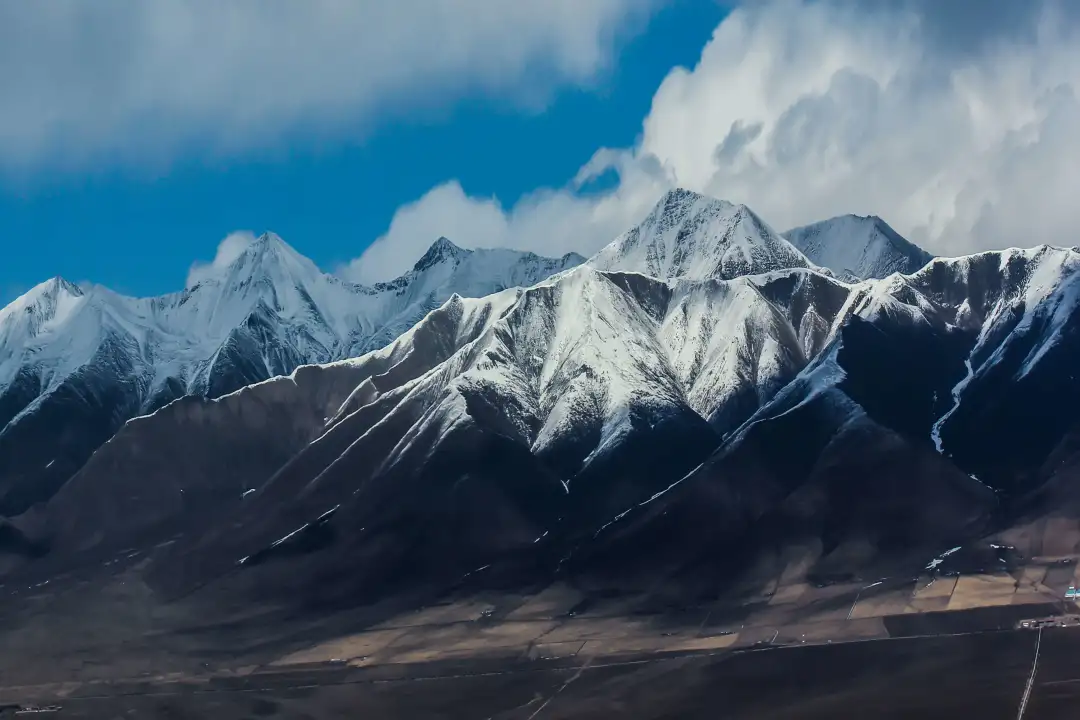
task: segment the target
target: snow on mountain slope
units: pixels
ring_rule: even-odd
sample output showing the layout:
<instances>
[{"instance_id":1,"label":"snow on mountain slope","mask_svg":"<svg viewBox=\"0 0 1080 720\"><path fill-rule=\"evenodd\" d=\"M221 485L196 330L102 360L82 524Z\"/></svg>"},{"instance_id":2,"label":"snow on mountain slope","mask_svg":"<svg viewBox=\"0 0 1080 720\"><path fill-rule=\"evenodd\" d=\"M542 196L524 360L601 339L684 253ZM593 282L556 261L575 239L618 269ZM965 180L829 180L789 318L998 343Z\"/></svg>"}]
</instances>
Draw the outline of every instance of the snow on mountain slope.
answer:
<instances>
[{"instance_id":1,"label":"snow on mountain slope","mask_svg":"<svg viewBox=\"0 0 1080 720\"><path fill-rule=\"evenodd\" d=\"M972 520L958 509L977 485L937 455L928 439L932 388L948 389L950 374L923 376L919 353L953 331L962 297L940 293L908 276L848 285L813 270L795 268L728 280L661 280L636 273L606 272L584 265L534 285L475 300L452 299L385 349L346 362L364 379L329 417L324 431L271 476L250 482L259 490L238 506L238 517L176 551L186 567L180 576L204 578L227 570L240 558L278 552L278 540L337 506L333 521L340 541L319 563L349 562L369 584L401 562L471 570L500 555L530 549L537 538L549 538L562 553L627 511L664 493L718 448L761 434L786 448L768 472L749 466L746 477L762 477L761 493L748 487L728 510L745 529L740 502L771 503L798 479L786 474L786 459L806 468L817 467L819 452L830 458L822 467L842 468L859 502L874 504L872 486L857 481L875 460L857 450L865 441L889 451L889 492L904 498L901 468L928 473L917 494L932 506L947 497L947 516ZM140 448L152 437L170 437L167 413L131 422L123 437ZM110 476L92 468L78 476L80 492L92 497ZM855 543L863 531L854 505L835 519ZM93 465L120 468L124 444L111 443ZM463 539L504 517L491 545ZM484 510L457 494L481 481L484 477ZM925 517L935 530L926 543L950 537L947 517ZM908 539L924 521L913 515L890 520ZM65 517L51 523L91 533L93 523ZM914 414L925 427L920 436L903 424ZM379 548L409 548L409 558L373 551ZM67 513L91 504L66 498ZM142 473L173 473L169 467L140 468ZM817 472L807 481L816 486L828 481ZM125 516L153 517L133 506ZM908 401L923 409L909 412Z\"/></svg>"},{"instance_id":2,"label":"snow on mountain slope","mask_svg":"<svg viewBox=\"0 0 1080 720\"><path fill-rule=\"evenodd\" d=\"M1080 399L1080 387L1074 367L1080 355L1080 251L1042 246L1028 250L1008 249L949 259L935 259L918 272L850 285L824 344L801 372L729 437L726 448L735 447L756 425L776 423L797 408L815 404L817 416L864 417L881 430L942 453L974 478L1011 491L1041 465L1057 443L1076 425L1075 408Z\"/></svg>"},{"instance_id":3,"label":"snow on mountain slope","mask_svg":"<svg viewBox=\"0 0 1080 720\"><path fill-rule=\"evenodd\" d=\"M356 359L299 367L289 375L272 378L213 400L192 395L125 423L53 497L47 507L51 524L46 530L61 546L81 545L100 535L103 525L111 529L107 536L145 530L174 517L183 509L212 525L215 518L252 500L251 493L304 448L336 458L355 438L355 411L377 399L385 404L393 389L402 389L443 361L493 323L504 305L515 301L517 290L509 290L483 301L453 297L389 346ZM144 482L144 477L156 478L151 486Z\"/></svg>"},{"instance_id":4,"label":"snow on mountain slope","mask_svg":"<svg viewBox=\"0 0 1080 720\"><path fill-rule=\"evenodd\" d=\"M583 261L573 253L557 260L506 250L463 250L442 237L408 274L392 282L370 287L355 285L324 273L273 234L265 234L244 251L232 264L184 291L154 298L127 298L99 286L83 290L60 279L44 282L0 312L0 514L22 511L28 502L46 498L125 420L187 394L215 397L267 378L288 373L301 364L330 362L383 346L455 293L484 295L517 284L531 284ZM70 411L73 402L80 406L84 415ZM50 478L37 484L34 478L44 473Z\"/></svg>"},{"instance_id":5,"label":"snow on mountain slope","mask_svg":"<svg viewBox=\"0 0 1080 720\"><path fill-rule=\"evenodd\" d=\"M943 414L935 424L931 437L940 451L942 442L941 429L948 421L966 387L979 375L1007 367L1007 375L998 379L1008 383L1020 382L1042 362L1047 354L1063 342L1078 308L1078 271L1080 267L1080 254L1071 249L1042 246L1027 250L1011 249L955 258L936 258L914 275L890 277L872 284L862 315L870 320L881 314L896 316L906 314L929 325L949 330L963 339L962 358L965 373L951 393L949 412Z\"/></svg>"},{"instance_id":6,"label":"snow on mountain slope","mask_svg":"<svg viewBox=\"0 0 1080 720\"><path fill-rule=\"evenodd\" d=\"M722 434L730 432L792 379L827 343L847 316L852 288L813 271L795 269L723 281L711 281L695 285L684 282L674 285L675 295L661 331L673 368L686 389L688 403Z\"/></svg>"},{"instance_id":7,"label":"snow on mountain slope","mask_svg":"<svg viewBox=\"0 0 1080 720\"><path fill-rule=\"evenodd\" d=\"M911 274L925 266L933 258L930 254L906 240L880 218L873 216L844 215L787 231L782 235L815 264L829 268L843 278L853 281L884 278L894 273Z\"/></svg>"},{"instance_id":8,"label":"snow on mountain slope","mask_svg":"<svg viewBox=\"0 0 1080 720\"><path fill-rule=\"evenodd\" d=\"M724 279L796 267L807 268L814 266L805 256L770 228L747 207L711 198L681 188L668 192L641 224L620 236L590 259L589 263L598 269L638 272L655 277L699 280L711 278Z\"/></svg>"},{"instance_id":9,"label":"snow on mountain slope","mask_svg":"<svg viewBox=\"0 0 1080 720\"><path fill-rule=\"evenodd\" d=\"M490 332L476 362L459 369L456 383L514 396L523 415L514 420L521 440L540 455L584 436L596 438L580 459L586 466L591 458L620 441L636 421L659 422L663 417L690 411L712 422L720 411L737 414L730 401L748 392L752 399L741 411L748 415L799 371L834 331L850 288L807 270L790 270L753 277L695 282L683 280L660 281L633 274L602 272L584 266L528 289ZM733 426L734 420L725 417L723 430ZM800 303L790 301L797 294L805 295Z\"/></svg>"},{"instance_id":10,"label":"snow on mountain slope","mask_svg":"<svg viewBox=\"0 0 1080 720\"><path fill-rule=\"evenodd\" d=\"M1074 368L1080 356L1080 252L1044 246L1028 250L1013 249L951 259L935 259L916 273L841 286L848 290L825 342L802 371L756 410L698 471L613 519L605 528L624 558L634 557L635 567L678 568L689 556L674 560L686 547L718 542L699 562L712 563L725 542L745 547L757 521L796 513L787 523L772 524L767 536L774 541L808 542L798 535L822 532L814 527L838 523L824 534L841 546L818 559L818 573L920 554L979 530L998 501L986 486L1018 493L1032 492L1027 478L1038 473L1057 444L1078 426L1074 414L1080 392ZM700 508L722 520L718 525L741 530L698 539L657 552L663 559L651 565L641 558L663 537L700 525ZM830 497L840 489L844 490L812 511L781 499L800 496ZM880 493L895 494L891 514L868 521L880 506ZM899 520L913 525L890 530L892 537L878 532ZM875 490L865 499L865 478L873 476ZM777 446L787 448L783 460L768 457ZM902 513L898 509L912 498L923 499ZM696 564L686 582L703 569ZM869 514L848 514L847 507Z\"/></svg>"},{"instance_id":11,"label":"snow on mountain slope","mask_svg":"<svg viewBox=\"0 0 1080 720\"><path fill-rule=\"evenodd\" d=\"M61 322L78 304L84 293L80 288L60 278L53 278L33 288L0 310L0 328L6 343L12 343L35 336L40 332L46 331L49 323Z\"/></svg>"},{"instance_id":12,"label":"snow on mountain slope","mask_svg":"<svg viewBox=\"0 0 1080 720\"><path fill-rule=\"evenodd\" d=\"M1008 438L1049 422L1031 413L1033 407L1051 408L1053 422L1069 420L1075 347L1075 251L1040 248L933 261L914 274L848 283L812 268L799 266L734 277L658 278L629 261L625 271L606 271L588 263L532 284L474 300L453 296L384 348L319 370L335 377L333 398L306 399L306 378L278 378L198 407L211 456L176 462L173 437L180 431L198 448L196 429L175 424L180 403L129 423L50 504L43 527L59 528L63 548L115 544L181 527L191 531L160 570L161 577L197 584L240 567L268 580L259 591L334 586L344 593L376 593L394 583L452 580L492 562L539 553L554 565L579 545L626 536L601 563L622 570L684 569L682 580L712 577L720 588L728 568L717 556L756 560L794 547L815 552L814 570L824 577L895 570L980 525L998 500L982 484L982 466L1019 454ZM233 483L214 482L228 447L257 448L261 434L284 440L273 463L246 463L245 486L256 491L240 499ZM307 530L325 524L334 541L298 565L274 565ZM161 488L198 488L213 517L173 498L131 492L145 476L161 476ZM93 500L115 486L129 501L103 534ZM460 251L444 242L428 253L438 263ZM271 430L262 430L259 409L275 406ZM303 432L296 432L290 417L304 417ZM931 437L939 429L944 453L938 452ZM705 273L708 262L679 265ZM967 359L975 377L964 386ZM672 256L691 255L671 244ZM1030 395L1026 406L1010 398Z\"/></svg>"},{"instance_id":13,"label":"snow on mountain slope","mask_svg":"<svg viewBox=\"0 0 1080 720\"><path fill-rule=\"evenodd\" d=\"M978 535L995 507L994 494L922 442L881 423L854 398L848 381L847 330L866 322L854 317L823 353L698 467L675 483L611 519L590 543L577 548L566 564L574 577L587 577L599 591L647 592L661 600L689 597L731 597L745 602L759 596L782 576L790 582L830 583L863 580L862 585L884 577L917 573L934 554Z\"/></svg>"},{"instance_id":14,"label":"snow on mountain slope","mask_svg":"<svg viewBox=\"0 0 1080 720\"><path fill-rule=\"evenodd\" d=\"M960 258L936 260L911 279L929 295L948 300L956 309L955 325L966 329L972 340L964 359L965 372L950 392L949 409L935 422L931 435L936 447L985 479L1001 483L1040 460L1072 425L1076 403L1080 401L1080 383L1073 368L1080 350L1080 251L1043 246L1025 250L1012 249Z\"/></svg>"},{"instance_id":15,"label":"snow on mountain slope","mask_svg":"<svg viewBox=\"0 0 1080 720\"><path fill-rule=\"evenodd\" d=\"M454 579L508 554L517 558L549 543L556 562L579 543L623 533L617 518L672 515L634 541L629 565L664 544L662 560L642 568L675 567L703 526L718 532L687 572L703 574L726 548L774 549L771 538L816 549L821 573L875 572L978 525L996 500L981 484L986 466L1019 473L1040 460L1039 434L1054 443L1080 400L1073 367L1080 352L1076 251L1041 247L934 260L915 273L844 283L806 259L745 209L675 191L639 226L578 268L576 258L542 262L496 251L468 253L441 239L402 280L362 290L355 304L335 299L345 284L325 285L291 256L245 259L242 273L222 275L149 307L112 308L114 297L99 296L111 354L131 379L146 355L126 348L162 346L124 328L150 314L156 328L182 328L184 301L200 305L199 326L242 315L206 361L217 376L264 377L268 366L336 348L364 346L370 317L403 324L422 318L386 346L356 358L250 386L220 402L177 403L128 423L49 505L44 528L58 528L62 547L83 548L186 527L191 532L175 549L176 576L197 582L234 570L242 557L261 567L311 527L329 524L334 542L297 568L296 582L315 589L353 577L359 592L429 573ZM103 532L91 497L110 498L113 488L127 499ZM452 282L473 292L525 284L476 299L435 299ZM261 438L276 443L273 458L228 461L228 447L256 453ZM256 491L239 498L235 482L219 483L222 463L235 461L246 488ZM321 373L332 397L307 398L310 379ZM200 501L177 502L175 488L201 492ZM186 432L184 463L178 462L175 435ZM137 492L146 476L160 477L160 486ZM176 419L197 407L198 426ZM274 407L270 429L260 426L267 407ZM81 295L64 303L96 308ZM214 452L196 458L199 439ZM690 499L673 507L667 501L686 492Z\"/></svg>"},{"instance_id":16,"label":"snow on mountain slope","mask_svg":"<svg viewBox=\"0 0 1080 720\"><path fill-rule=\"evenodd\" d=\"M369 334L352 337L349 355L356 355L385 346L411 327L428 312L439 306L453 294L469 297L481 297L509 288L530 286L548 277L581 264L585 259L573 252L556 259L501 248L466 250L458 247L445 238L440 238L416 264L410 272L393 281L371 287L371 296L385 309L378 328Z\"/></svg>"},{"instance_id":17,"label":"snow on mountain slope","mask_svg":"<svg viewBox=\"0 0 1080 720\"><path fill-rule=\"evenodd\" d=\"M394 514L420 502L408 483L430 474L439 494L458 480L449 458L471 444L462 437L489 437L516 449L518 471L533 467L541 495L553 481L562 499L529 542L559 519L577 535L591 532L617 512L655 493L696 465L732 430L766 402L826 344L849 306L850 286L800 268L735 280L664 281L633 273L601 272L584 265L524 289L511 289L480 299L452 298L384 349L325 368L339 374L345 367L358 383L306 446L276 472L248 482L259 491L243 502L244 524L256 534L235 551L247 555L309 518L351 498L395 493ZM127 453L175 434L174 404L157 414L131 421L49 505L62 516L50 524L84 534L66 541L78 547L92 537L93 520L75 516L94 506L102 484L117 484L116 469L137 462L131 482L147 474L161 475L163 487L185 486L193 493L215 474L211 467L184 468L184 479L169 479L192 462L156 461L139 449L137 459L123 460ZM234 444L250 448L261 430L247 428L236 405L278 395L273 386L292 382L284 377L249 387L201 410L204 418L227 413L234 421L213 421L213 447L222 445L217 433L235 433ZM161 516L162 510L127 506L114 531ZM482 454L470 453L464 478L495 472ZM141 494L115 491L135 502L149 502ZM296 413L307 418L311 411L303 404ZM354 526L368 527L366 514ZM375 504L355 511L374 513Z\"/></svg>"},{"instance_id":18,"label":"snow on mountain slope","mask_svg":"<svg viewBox=\"0 0 1080 720\"><path fill-rule=\"evenodd\" d=\"M25 348L30 352L38 352L49 344L51 338L61 338L66 344L65 352L78 353L82 348L74 347L87 338L63 333L64 325L88 303L84 292L76 286L60 278L54 278L35 287L0 310L0 348ZM21 367L21 356L9 352L0 355L0 387L8 384Z\"/></svg>"}]
</instances>

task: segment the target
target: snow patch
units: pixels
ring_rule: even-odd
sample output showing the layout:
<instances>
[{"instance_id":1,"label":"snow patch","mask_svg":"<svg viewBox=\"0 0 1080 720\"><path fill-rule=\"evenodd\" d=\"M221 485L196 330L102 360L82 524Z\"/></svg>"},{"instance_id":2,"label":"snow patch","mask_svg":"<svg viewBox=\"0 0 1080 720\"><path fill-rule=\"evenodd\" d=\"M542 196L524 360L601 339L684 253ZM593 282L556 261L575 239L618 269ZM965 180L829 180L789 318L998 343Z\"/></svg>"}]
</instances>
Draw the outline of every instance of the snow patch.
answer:
<instances>
[{"instance_id":1,"label":"snow patch","mask_svg":"<svg viewBox=\"0 0 1080 720\"><path fill-rule=\"evenodd\" d=\"M962 546L958 546L946 551L928 563L925 569L928 570L933 570L940 566L945 560L947 558L960 550Z\"/></svg>"}]
</instances>

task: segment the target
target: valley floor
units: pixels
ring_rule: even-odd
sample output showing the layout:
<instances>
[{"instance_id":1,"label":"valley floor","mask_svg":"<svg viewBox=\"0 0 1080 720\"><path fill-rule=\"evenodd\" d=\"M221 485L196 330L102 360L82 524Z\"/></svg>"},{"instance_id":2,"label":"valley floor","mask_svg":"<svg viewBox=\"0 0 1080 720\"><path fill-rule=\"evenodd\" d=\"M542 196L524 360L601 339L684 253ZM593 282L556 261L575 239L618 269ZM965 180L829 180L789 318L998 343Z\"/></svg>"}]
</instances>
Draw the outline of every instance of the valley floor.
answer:
<instances>
[{"instance_id":1,"label":"valley floor","mask_svg":"<svg viewBox=\"0 0 1080 720\"><path fill-rule=\"evenodd\" d=\"M593 600L562 584L529 595L479 594L406 612L388 612L377 622L346 614L287 622L271 608L254 608L211 623L199 617L197 602L160 603L140 580L138 565L109 564L110 576L93 580L72 576L6 588L0 607L0 708L58 705L56 713L18 717L307 718L672 718L1073 718L1080 699L1080 626L1018 629L1024 620L1077 614L1076 603L1063 599L1066 588L1077 583L1075 557L1042 557L1006 571L817 586L778 579L757 596L736 604L720 601L698 607L642 610L639 601Z\"/></svg>"},{"instance_id":2,"label":"valley floor","mask_svg":"<svg viewBox=\"0 0 1080 720\"><path fill-rule=\"evenodd\" d=\"M871 718L1016 718L1023 704L1023 719L1075 718L1080 695L1080 675L1072 659L1080 649L1080 630L1056 628L1041 631L999 631L806 646L670 654L640 653L604 658L595 656L543 661L493 658L354 668L348 666L290 667L183 682L115 683L70 687L63 697L25 692L22 702L61 705L54 718L160 717L167 718L483 718L514 720L589 718L795 718L802 720L848 717Z\"/></svg>"}]
</instances>

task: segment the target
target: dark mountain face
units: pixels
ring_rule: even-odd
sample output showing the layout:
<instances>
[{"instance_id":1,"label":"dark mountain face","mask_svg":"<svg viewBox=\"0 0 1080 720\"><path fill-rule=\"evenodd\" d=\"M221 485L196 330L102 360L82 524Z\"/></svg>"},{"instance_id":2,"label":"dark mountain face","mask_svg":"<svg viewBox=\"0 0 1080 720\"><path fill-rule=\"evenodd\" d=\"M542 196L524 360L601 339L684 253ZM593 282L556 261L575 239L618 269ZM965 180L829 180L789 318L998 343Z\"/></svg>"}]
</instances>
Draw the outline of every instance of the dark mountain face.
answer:
<instances>
[{"instance_id":1,"label":"dark mountain face","mask_svg":"<svg viewBox=\"0 0 1080 720\"><path fill-rule=\"evenodd\" d=\"M1005 514L999 496L935 448L934 426L953 405L951 392L963 379L976 334L943 321L953 310L904 282L887 295L846 291L829 278L796 282L779 275L757 286L773 311L802 308L790 330L797 344L804 324L826 307L845 318L824 350L723 438L703 416L678 400L668 408L641 394L628 408L623 432L610 436L609 380L578 396L597 405L569 405L571 428L549 444L538 444L552 418L538 413L529 389L549 372L532 363L535 319L557 317L560 291L511 293L499 301L452 301L383 353L254 386L218 401L185 400L127 425L55 498L36 522L19 525L28 542L50 545L53 557L66 558L170 540L174 542L149 570L155 586L172 596L220 582L242 594L325 609L395 594L442 593L468 577L469 582L533 583L563 575L587 590L637 593L669 603L748 592L797 561L810 582L868 579L919 571L931 556L991 530ZM606 275L583 271L614 297L633 298L650 317L667 318L665 294L638 276ZM550 325L541 337L561 348L566 327ZM569 378L603 378L603 366L591 364ZM655 393L667 385L646 373L642 392ZM569 328L588 326L583 315Z\"/></svg>"},{"instance_id":2,"label":"dark mountain face","mask_svg":"<svg viewBox=\"0 0 1080 720\"><path fill-rule=\"evenodd\" d=\"M44 283L0 312L0 516L15 516L49 499L128 419L156 411L182 396L217 398L308 364L325 363L383 347L456 292L482 295L515 284L532 284L584 260L572 254L556 260L512 251L475 251L459 248L441 237L409 273L387 284L365 288L325 274L274 235L267 234L255 241L232 264L182 292L154 298L126 298L100 287L86 291L59 279Z\"/></svg>"},{"instance_id":3,"label":"dark mountain face","mask_svg":"<svg viewBox=\"0 0 1080 720\"><path fill-rule=\"evenodd\" d=\"M806 259L743 209L680 195L664 201L639 233L624 235L594 262L541 283L472 300L454 295L385 348L345 362L308 367L216 399L184 398L125 424L46 504L10 524L0 548L12 573L81 566L130 548L161 548L141 572L155 590L173 598L200 589L223 603L267 602L301 615L400 597L433 597L457 587L530 586L563 577L589 593L621 592L674 604L753 593L781 574L819 583L911 574L948 547L1044 518L1050 501L1068 496L1076 446L1071 368L1080 351L1075 342L1077 254L1048 247L933 261L916 273L860 283L844 283L806 266ZM272 333L262 316L239 327L214 362L244 383L258 370L246 343L259 346L258 362L288 364L291 348L312 347L318 334ZM654 268L675 267L679 277L659 280L625 266L640 255ZM726 272L741 261L763 264L759 275L728 277ZM445 242L429 252L433 266L458 254ZM29 390L6 401L16 407Z\"/></svg>"},{"instance_id":4,"label":"dark mountain face","mask_svg":"<svg viewBox=\"0 0 1080 720\"><path fill-rule=\"evenodd\" d=\"M11 420L0 436L0 516L14 516L51 497L96 448L109 439L138 408L132 401L136 394L122 378L131 377L132 368L118 338L108 338L95 353L95 363L74 373L47 395L37 395L25 406L17 422ZM40 380L30 372L20 375L4 394L5 400L23 397L12 405L17 406L40 387Z\"/></svg>"},{"instance_id":5,"label":"dark mountain face","mask_svg":"<svg viewBox=\"0 0 1080 720\"><path fill-rule=\"evenodd\" d=\"M250 494L290 458L318 436L326 420L364 377L348 366L302 367L293 380L255 386L217 400L189 397L173 403L150 416L127 423L49 502L46 515L25 523L60 554L83 552L98 547L105 552L163 541L191 527L210 527L240 510Z\"/></svg>"},{"instance_id":6,"label":"dark mountain face","mask_svg":"<svg viewBox=\"0 0 1080 720\"><path fill-rule=\"evenodd\" d=\"M516 325L499 306L457 300L428 316L407 338L360 361L301 369L294 377L262 383L216 401L185 399L127 425L51 500L43 516L23 526L62 557L172 541L175 545L154 576L161 587L177 593L237 571L274 578L288 558L309 550L312 533L319 534L318 553L304 559L302 576L309 572L340 574L343 562L352 569L345 594L358 598L354 580L369 589L447 584L476 568L509 557L532 557L527 563L551 566L554 545L581 541L617 512L662 490L706 457L720 440L705 420L688 407L656 408L645 398L628 406L625 429L616 442L604 442L604 423L582 416L556 441L534 452L521 433L524 426L535 444L545 422L529 401L495 383L452 382L454 363L490 361L479 342L513 342L528 360L527 325ZM641 288L615 285L609 291L652 300ZM524 318L533 318L529 310L546 306L525 303ZM319 583L330 593L337 592L328 579Z\"/></svg>"},{"instance_id":7,"label":"dark mountain face","mask_svg":"<svg viewBox=\"0 0 1080 720\"><path fill-rule=\"evenodd\" d=\"M1080 497L1074 489L1079 451L1072 367L1080 356L1075 340L1076 307L1071 290L1072 270L1062 278L1060 261L1040 249L1025 254L990 254L961 262L930 267L895 288L890 302L847 320L832 346L696 470L668 492L628 512L571 560L577 578L598 588L703 599L756 590L797 561L814 583L838 579L874 580L918 571L935 550L960 545L997 528L1012 527L1000 537L1030 555L1074 552L1080 545ZM1039 284L1039 273L1055 279ZM873 294L859 301L874 304Z\"/></svg>"},{"instance_id":8,"label":"dark mountain face","mask_svg":"<svg viewBox=\"0 0 1080 720\"><path fill-rule=\"evenodd\" d=\"M996 351L995 362L964 386L963 400L942 427L942 443L956 463L989 484L1010 492L1022 493L1037 481L1037 470L1076 423L1076 408L1080 406L1080 374L1077 370L1077 360L1080 356L1080 317L1071 313L1057 329L1058 339L1048 347L1044 343L1054 319L1043 316L1035 317L1028 327L1015 331L1009 342ZM1040 355L1038 365L1028 369L1027 364L1033 355Z\"/></svg>"},{"instance_id":9,"label":"dark mountain face","mask_svg":"<svg viewBox=\"0 0 1080 720\"><path fill-rule=\"evenodd\" d=\"M915 572L942 547L959 544L987 529L998 505L994 493L937 453L927 437L932 420L928 401L936 378L916 375L896 385L864 382L863 378L884 376L895 364L895 342L904 342L907 332L853 318L830 349L697 469L669 491L621 517L572 559L573 572L585 583L596 583L600 588L657 594L670 600L702 600L753 592L795 563L803 565L808 581L868 580Z\"/></svg>"},{"instance_id":10,"label":"dark mountain face","mask_svg":"<svg viewBox=\"0 0 1080 720\"><path fill-rule=\"evenodd\" d=\"M882 321L870 322L854 316L843 329L836 362L844 371L844 379L838 384L843 393L858 403L872 420L899 433L919 444L931 444L931 435L935 421L950 409L950 391L964 378L964 358L973 341L969 334L949 327Z\"/></svg>"}]
</instances>

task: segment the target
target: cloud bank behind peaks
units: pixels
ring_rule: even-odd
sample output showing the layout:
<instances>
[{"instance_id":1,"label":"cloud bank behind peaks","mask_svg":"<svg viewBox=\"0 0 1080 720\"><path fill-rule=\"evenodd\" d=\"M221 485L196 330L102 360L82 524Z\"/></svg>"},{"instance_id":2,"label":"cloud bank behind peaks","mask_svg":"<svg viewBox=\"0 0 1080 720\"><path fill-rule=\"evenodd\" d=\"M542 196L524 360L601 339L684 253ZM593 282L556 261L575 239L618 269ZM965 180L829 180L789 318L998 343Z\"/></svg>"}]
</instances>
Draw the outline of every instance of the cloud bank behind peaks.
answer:
<instances>
[{"instance_id":1,"label":"cloud bank behind peaks","mask_svg":"<svg viewBox=\"0 0 1080 720\"><path fill-rule=\"evenodd\" d=\"M926 0L870 0L858 3L764 0L736 9L718 26L694 69L674 68L656 92L637 147L600 150L566 188L540 190L505 211L490 199L470 198L451 182L399 211L388 231L352 269L366 278L394 274L396 255L410 259L436 235L442 218L453 218L455 241L465 244L495 242L538 252L593 251L644 215L665 189L677 185L750 205L779 230L843 213L877 214L932 253L953 254L1018 245L1077 243L1080 207L1073 197L1080 174L1080 6L1053 2L1008 3L1010 22L984 21L979 8L991 13L1000 0L974 6L967 0L956 5ZM607 171L618 172L619 186L602 197L582 197L575 184ZM418 228L427 232L422 241L411 236ZM960 18L959 4L973 9Z\"/></svg>"}]
</instances>

